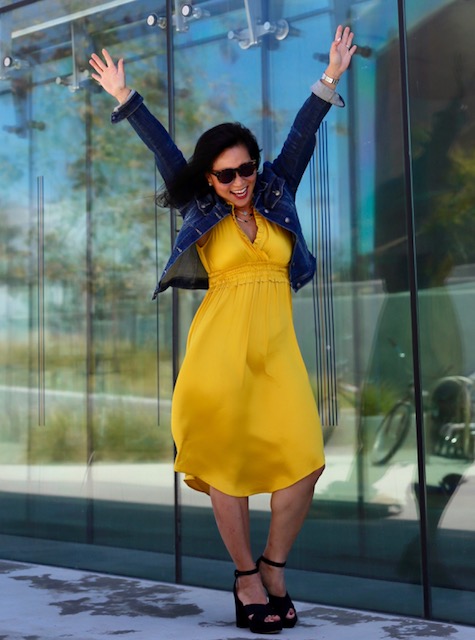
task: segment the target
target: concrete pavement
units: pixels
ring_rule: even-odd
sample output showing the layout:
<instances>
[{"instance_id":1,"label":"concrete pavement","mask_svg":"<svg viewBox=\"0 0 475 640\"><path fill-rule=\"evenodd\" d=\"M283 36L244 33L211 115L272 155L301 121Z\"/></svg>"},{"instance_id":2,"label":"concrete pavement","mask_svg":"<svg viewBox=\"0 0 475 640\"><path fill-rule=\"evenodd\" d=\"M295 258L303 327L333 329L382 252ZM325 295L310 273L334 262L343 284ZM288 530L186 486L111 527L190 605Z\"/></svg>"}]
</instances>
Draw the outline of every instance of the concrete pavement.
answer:
<instances>
[{"instance_id":1,"label":"concrete pavement","mask_svg":"<svg viewBox=\"0 0 475 640\"><path fill-rule=\"evenodd\" d=\"M234 609L231 594L227 592L48 566L0 560L0 640L103 640L118 637L135 640L257 640L261 637L244 629L237 629L234 623ZM299 602L297 606L300 618L299 624L293 629L282 631L277 637L281 640L420 640L474 640L475 628L463 626Z\"/></svg>"}]
</instances>

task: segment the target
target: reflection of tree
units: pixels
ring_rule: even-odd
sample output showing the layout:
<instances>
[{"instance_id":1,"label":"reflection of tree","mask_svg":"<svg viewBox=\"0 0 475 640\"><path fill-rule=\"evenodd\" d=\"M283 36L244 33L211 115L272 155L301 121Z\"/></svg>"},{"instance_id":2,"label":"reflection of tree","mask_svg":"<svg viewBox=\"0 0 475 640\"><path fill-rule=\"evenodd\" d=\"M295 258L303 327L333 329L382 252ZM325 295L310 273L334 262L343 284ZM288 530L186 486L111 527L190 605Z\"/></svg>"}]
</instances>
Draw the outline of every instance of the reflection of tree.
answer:
<instances>
[{"instance_id":1,"label":"reflection of tree","mask_svg":"<svg viewBox=\"0 0 475 640\"><path fill-rule=\"evenodd\" d=\"M450 181L456 169L450 150L459 132L464 119L460 106L460 98L458 97L443 110L434 116L431 131L422 138L421 132L416 130L416 137L419 141L419 148L415 150L412 170L413 174L414 202L418 284L420 288L442 285L454 262L452 235L447 236L447 228L451 225L454 212L453 207L447 200L447 195L451 192ZM405 212L405 178L401 175L378 186L376 195L377 219L375 258L378 272L383 278L388 292L404 291L408 289L407 260L407 234ZM441 209L445 203L449 205L446 210Z\"/></svg>"},{"instance_id":2,"label":"reflection of tree","mask_svg":"<svg viewBox=\"0 0 475 640\"><path fill-rule=\"evenodd\" d=\"M466 117L461 96L458 95L447 103L446 107L434 115L430 127L414 124L418 117L414 113L412 138L413 154L412 170L418 299L420 354L423 389L430 389L443 375L464 373L464 360L458 316L445 282L455 264L474 256L471 239L474 228L473 215L473 152L464 152L457 146ZM405 180L402 173L378 185L376 195L376 248L374 256L377 273L383 280L387 295L379 316L366 377L365 388L388 389L399 396L403 396L413 376L411 355L412 351L411 315L409 294L408 245L406 222ZM390 134L399 135L398 124ZM381 156L386 150L381 148Z\"/></svg>"},{"instance_id":3,"label":"reflection of tree","mask_svg":"<svg viewBox=\"0 0 475 640\"><path fill-rule=\"evenodd\" d=\"M451 248L451 263L456 264L475 263L475 245L473 241L475 234L475 153L472 149L465 150L459 146L450 155L451 165L446 177L444 192L438 196L431 219L427 222L423 231L431 235L436 228L443 242Z\"/></svg>"},{"instance_id":4,"label":"reflection of tree","mask_svg":"<svg viewBox=\"0 0 475 640\"><path fill-rule=\"evenodd\" d=\"M158 264L163 264L170 250L169 211L158 210L156 230L154 197L156 184L160 188L161 180L159 175L155 183L154 158L126 123L111 127L108 115L113 105L109 96L100 94L93 99L91 113L81 112L81 120L86 121L90 116L92 172L90 175L82 153L68 166L73 190L79 193L91 187L93 196L93 250L95 290L99 296L100 304L137 297L137 290L144 303L148 304L155 274L155 253L158 248ZM191 70L180 78L180 85L186 88L177 90L177 111L175 115L182 137L194 141L202 130L204 117L212 118L215 112L201 96L185 87L191 86ZM157 69L149 58L134 60L127 69L137 79L135 87L143 93L150 108L166 126L168 119L166 107L167 86L164 73ZM144 288L144 277L148 272L150 278ZM129 43L129 56L134 52Z\"/></svg>"},{"instance_id":5,"label":"reflection of tree","mask_svg":"<svg viewBox=\"0 0 475 640\"><path fill-rule=\"evenodd\" d=\"M75 303L80 315L86 286L86 210L89 205L92 216L92 274L96 299L95 313L106 317L112 309L111 305L125 299L138 301L137 310L148 305L150 293L154 286L156 255L158 249L158 269L163 264L170 249L169 214L160 209L155 220L154 192L156 188L154 162L150 153L125 123L112 127L109 118L110 110L115 106L113 100L92 82L84 84L81 90L74 92L54 82L55 78L70 75L72 61L68 47L53 50L46 56L44 64L31 67L32 81L28 93L35 119L46 123L45 130L31 131L20 155L27 167L29 147L33 161L29 168L31 185L30 204L35 207L35 176L42 175L45 181L45 278L49 284L74 293L66 297ZM235 100L236 89L229 85L229 65L237 61L228 54L235 52L235 45L225 40L219 45L218 54L226 63L224 67L213 59L210 65L220 71L216 74L207 73L208 66L195 66L196 50L193 46L175 50L175 117L178 142L187 156L191 153L195 140L209 126L228 117ZM114 57L125 55L129 83L143 94L151 110L166 124L168 120L167 103L168 91L165 60L165 33L151 30L135 16L128 13L121 30L111 29L97 35L95 22L86 18L82 24L94 40L96 51L105 45ZM35 211L31 211L32 234L35 235ZM69 12L72 4L62 3ZM85 52L75 52L83 59ZM5 164L13 166L7 157ZM52 300L49 309L55 309ZM61 311L59 302L55 311Z\"/></svg>"},{"instance_id":6,"label":"reflection of tree","mask_svg":"<svg viewBox=\"0 0 475 640\"><path fill-rule=\"evenodd\" d=\"M27 272L27 265L28 253L21 243L22 229L20 225L13 222L14 205L1 199L0 202L0 223L1 231L0 254L0 283L21 284L25 279Z\"/></svg>"},{"instance_id":7,"label":"reflection of tree","mask_svg":"<svg viewBox=\"0 0 475 640\"><path fill-rule=\"evenodd\" d=\"M5 151L0 156L2 182L5 186L1 210L2 240L0 246L0 272L12 292L17 286L27 313L35 315L38 283L37 262L37 176L44 178L44 258L46 331L58 338L65 334L84 334L87 293L92 294L92 318L95 334L93 347L100 360L106 351L122 369L130 362L130 350L145 344L146 340L155 340L154 321L156 307L150 300L156 277L170 250L170 212L155 208L155 191L162 181L156 177L153 157L126 122L112 127L109 116L115 102L91 81L75 92L55 83L55 77L70 77L72 60L68 46L49 51L41 64L31 66L31 82L24 98L33 119L46 123L43 129L29 129L25 138L4 131ZM143 94L149 107L166 125L168 121L168 91L166 69L165 34L149 29L135 18L121 30L112 29L94 36L96 51L105 45L114 57L125 56L129 83ZM193 47L176 54L175 115L177 136L185 154L190 154L195 140L206 127L225 117L232 101L220 76L215 78L215 86L211 86L205 69L190 63L196 53ZM166 296L159 301L160 321L168 327L170 299ZM91 33L97 26L86 20L85 24ZM11 104L11 95L5 94L5 105ZM58 364L50 354L49 367ZM55 342L55 359L59 354L59 343ZM82 339L77 348L84 349Z\"/></svg>"},{"instance_id":8,"label":"reflection of tree","mask_svg":"<svg viewBox=\"0 0 475 640\"><path fill-rule=\"evenodd\" d=\"M0 156L0 172L2 188L2 194L0 198L0 282L24 282L28 272L27 265L28 257L27 238L24 238L24 224L22 228L21 221L26 221L27 215L24 211L25 207L18 198L18 194L22 187L22 181L24 177L24 172L17 162L12 161L12 156L2 152ZM4 134L0 139L0 147L9 149L15 155L24 146L24 142L8 134Z\"/></svg>"},{"instance_id":9,"label":"reflection of tree","mask_svg":"<svg viewBox=\"0 0 475 640\"><path fill-rule=\"evenodd\" d=\"M128 299L137 299L140 308L150 300L150 292L154 288L155 254L158 246L159 261L164 258L169 248L169 220L166 212L160 212L157 219L158 226L155 230L154 183L154 168L153 159L126 124L111 127L109 113L114 105L108 95L100 94L92 96L90 108L82 106L79 114L84 127L90 129L90 161L86 158L85 147L81 146L69 164L68 169L72 190L80 198L89 191L92 203L92 250L94 291L97 296L95 312L100 316L108 316L111 310L110 305ZM149 92L153 101L159 105L159 111L165 111L165 91L163 78L149 63L139 62L134 65L142 69L141 77L145 85L152 88Z\"/></svg>"}]
</instances>

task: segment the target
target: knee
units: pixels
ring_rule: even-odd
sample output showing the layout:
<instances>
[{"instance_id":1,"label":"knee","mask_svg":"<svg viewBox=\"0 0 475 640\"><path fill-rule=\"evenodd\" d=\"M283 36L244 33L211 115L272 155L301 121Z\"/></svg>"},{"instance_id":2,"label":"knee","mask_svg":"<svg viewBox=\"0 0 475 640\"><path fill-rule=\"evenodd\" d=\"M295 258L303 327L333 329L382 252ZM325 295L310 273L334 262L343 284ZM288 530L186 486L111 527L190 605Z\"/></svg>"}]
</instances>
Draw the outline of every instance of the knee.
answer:
<instances>
[{"instance_id":1,"label":"knee","mask_svg":"<svg viewBox=\"0 0 475 640\"><path fill-rule=\"evenodd\" d=\"M325 465L324 465L318 469L311 474L311 478L313 482L314 486L315 485L320 477L323 473L325 469Z\"/></svg>"},{"instance_id":2,"label":"knee","mask_svg":"<svg viewBox=\"0 0 475 640\"><path fill-rule=\"evenodd\" d=\"M304 478L301 482L304 487L307 489L312 496L313 494L316 483L322 474L325 468L324 464L323 466L317 469L313 472Z\"/></svg>"}]
</instances>

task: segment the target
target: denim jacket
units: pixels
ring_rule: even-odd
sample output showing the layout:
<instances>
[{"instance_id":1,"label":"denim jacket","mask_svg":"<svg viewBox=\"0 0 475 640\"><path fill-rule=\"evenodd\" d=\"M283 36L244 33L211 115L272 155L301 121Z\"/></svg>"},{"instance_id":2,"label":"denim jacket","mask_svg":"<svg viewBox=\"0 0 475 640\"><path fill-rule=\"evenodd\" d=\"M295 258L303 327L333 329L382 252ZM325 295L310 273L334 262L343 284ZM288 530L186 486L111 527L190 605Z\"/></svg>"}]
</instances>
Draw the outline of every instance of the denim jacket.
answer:
<instances>
[{"instance_id":1,"label":"denim jacket","mask_svg":"<svg viewBox=\"0 0 475 640\"><path fill-rule=\"evenodd\" d=\"M312 85L312 93L299 110L281 151L275 160L264 162L262 171L257 175L254 193L254 206L261 215L291 232L294 242L289 272L291 286L296 291L311 280L315 272L315 258L310 252L304 239L295 204L296 191L315 148L315 134L331 105L345 106L340 96L320 82ZM192 289L208 289L208 277L196 250L196 241L232 211L232 207L213 192L203 197L189 202L179 211L183 217L183 224L177 235L171 255L153 294L153 298L170 286ZM142 96L134 91L129 96L128 100L114 110L111 117L112 123L116 123L126 118L149 149L154 153L157 167L166 185L187 161L163 126L144 105Z\"/></svg>"}]
</instances>

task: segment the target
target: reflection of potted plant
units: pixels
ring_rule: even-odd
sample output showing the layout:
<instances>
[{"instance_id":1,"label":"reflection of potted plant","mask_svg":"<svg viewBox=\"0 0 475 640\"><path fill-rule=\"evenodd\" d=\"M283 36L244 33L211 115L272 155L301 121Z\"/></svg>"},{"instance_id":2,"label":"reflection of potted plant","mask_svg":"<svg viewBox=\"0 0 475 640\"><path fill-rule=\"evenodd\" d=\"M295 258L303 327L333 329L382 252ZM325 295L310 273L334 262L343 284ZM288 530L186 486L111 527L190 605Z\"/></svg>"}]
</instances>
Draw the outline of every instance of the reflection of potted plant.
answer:
<instances>
[{"instance_id":1,"label":"reflection of potted plant","mask_svg":"<svg viewBox=\"0 0 475 640\"><path fill-rule=\"evenodd\" d=\"M384 416L392 407L398 399L397 392L388 384L377 385L373 384L368 384L363 389L361 398L360 413L361 417L372 416Z\"/></svg>"}]
</instances>

